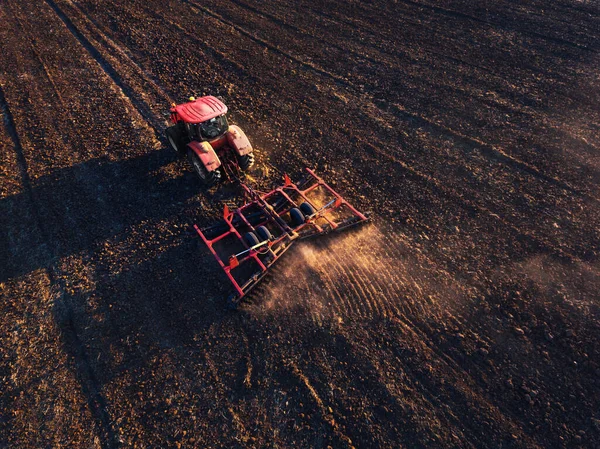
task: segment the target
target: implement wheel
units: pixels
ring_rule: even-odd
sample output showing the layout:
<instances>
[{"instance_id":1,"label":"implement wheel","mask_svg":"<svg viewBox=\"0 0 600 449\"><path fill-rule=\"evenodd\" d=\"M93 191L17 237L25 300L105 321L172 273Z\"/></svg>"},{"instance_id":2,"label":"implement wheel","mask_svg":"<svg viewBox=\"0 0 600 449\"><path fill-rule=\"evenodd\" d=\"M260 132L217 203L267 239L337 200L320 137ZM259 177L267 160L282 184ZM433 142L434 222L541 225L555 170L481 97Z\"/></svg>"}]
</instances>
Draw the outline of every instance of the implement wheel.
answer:
<instances>
[{"instance_id":1,"label":"implement wheel","mask_svg":"<svg viewBox=\"0 0 600 449\"><path fill-rule=\"evenodd\" d=\"M246 243L250 248L254 246L259 244L259 240L257 236L252 232L247 232L244 236L244 240Z\"/></svg>"},{"instance_id":2,"label":"implement wheel","mask_svg":"<svg viewBox=\"0 0 600 449\"><path fill-rule=\"evenodd\" d=\"M315 212L315 210L311 204L307 202L303 202L300 206L300 209L301 211L304 215L306 217L313 215Z\"/></svg>"},{"instance_id":3,"label":"implement wheel","mask_svg":"<svg viewBox=\"0 0 600 449\"><path fill-rule=\"evenodd\" d=\"M305 223L305 217L301 210L297 208L292 208L290 211L291 222L293 227L296 227L301 225Z\"/></svg>"},{"instance_id":4,"label":"implement wheel","mask_svg":"<svg viewBox=\"0 0 600 449\"><path fill-rule=\"evenodd\" d=\"M256 232L261 241L269 241L273 239L273 237L270 231L264 226L259 226L256 230Z\"/></svg>"}]
</instances>

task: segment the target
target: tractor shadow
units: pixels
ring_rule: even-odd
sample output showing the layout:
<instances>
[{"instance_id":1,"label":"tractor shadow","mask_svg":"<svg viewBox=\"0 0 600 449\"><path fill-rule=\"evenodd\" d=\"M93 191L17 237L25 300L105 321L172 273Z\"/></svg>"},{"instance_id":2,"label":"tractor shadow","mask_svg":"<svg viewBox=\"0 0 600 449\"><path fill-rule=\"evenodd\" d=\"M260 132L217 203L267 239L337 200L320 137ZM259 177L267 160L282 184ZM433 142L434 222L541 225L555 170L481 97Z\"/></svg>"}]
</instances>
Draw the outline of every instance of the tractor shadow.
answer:
<instances>
[{"instance_id":1,"label":"tractor shadow","mask_svg":"<svg viewBox=\"0 0 600 449\"><path fill-rule=\"evenodd\" d=\"M225 194L203 190L183 161L177 161L177 156L166 148L143 156L115 162L102 158L55 171L32 181L31 197L27 191L0 199L0 223L4 231L0 236L0 255L5 262L0 265L0 282L51 266L66 256L93 251L98 243L122 233L141 222L163 220L181 217L182 224L189 224L191 217L186 217L184 203L189 200L198 201L198 217L209 203L235 197L233 191ZM173 163L181 164L175 168L176 177L163 168Z\"/></svg>"}]
</instances>

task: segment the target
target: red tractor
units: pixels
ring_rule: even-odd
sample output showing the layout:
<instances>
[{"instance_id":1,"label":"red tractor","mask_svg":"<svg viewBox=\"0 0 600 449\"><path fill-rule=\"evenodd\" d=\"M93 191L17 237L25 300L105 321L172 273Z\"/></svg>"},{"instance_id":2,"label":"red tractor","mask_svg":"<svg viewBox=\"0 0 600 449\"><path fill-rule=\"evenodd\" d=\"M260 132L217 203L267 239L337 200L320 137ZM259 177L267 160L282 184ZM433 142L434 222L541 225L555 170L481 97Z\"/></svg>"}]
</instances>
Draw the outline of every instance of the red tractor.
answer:
<instances>
[{"instance_id":1,"label":"red tractor","mask_svg":"<svg viewBox=\"0 0 600 449\"><path fill-rule=\"evenodd\" d=\"M207 96L196 99L192 96L189 102L178 105L173 104L170 110L170 119L174 125L166 128L166 136L171 146L181 155L187 154L188 159L204 186L210 187L219 182L224 175L237 175L240 171L247 171L254 163L253 149L244 132L237 125L229 125L226 117L227 106L218 99L212 96Z\"/></svg>"}]
</instances>

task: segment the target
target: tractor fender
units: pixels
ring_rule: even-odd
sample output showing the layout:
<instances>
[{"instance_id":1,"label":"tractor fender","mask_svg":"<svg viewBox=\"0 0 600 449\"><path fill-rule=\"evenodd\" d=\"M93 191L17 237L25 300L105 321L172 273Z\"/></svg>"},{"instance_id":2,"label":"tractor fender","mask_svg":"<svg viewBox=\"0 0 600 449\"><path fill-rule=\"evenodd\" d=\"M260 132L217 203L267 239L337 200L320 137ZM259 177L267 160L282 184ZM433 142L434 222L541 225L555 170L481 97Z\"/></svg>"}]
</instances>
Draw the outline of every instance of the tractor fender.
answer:
<instances>
[{"instance_id":1,"label":"tractor fender","mask_svg":"<svg viewBox=\"0 0 600 449\"><path fill-rule=\"evenodd\" d=\"M200 159L209 172L214 170L221 166L221 162L211 145L207 142L192 141L187 145Z\"/></svg>"},{"instance_id":2,"label":"tractor fender","mask_svg":"<svg viewBox=\"0 0 600 449\"><path fill-rule=\"evenodd\" d=\"M240 156L244 156L250 153L254 150L253 149L248 139L243 131L236 125L230 125L227 134L228 145Z\"/></svg>"}]
</instances>

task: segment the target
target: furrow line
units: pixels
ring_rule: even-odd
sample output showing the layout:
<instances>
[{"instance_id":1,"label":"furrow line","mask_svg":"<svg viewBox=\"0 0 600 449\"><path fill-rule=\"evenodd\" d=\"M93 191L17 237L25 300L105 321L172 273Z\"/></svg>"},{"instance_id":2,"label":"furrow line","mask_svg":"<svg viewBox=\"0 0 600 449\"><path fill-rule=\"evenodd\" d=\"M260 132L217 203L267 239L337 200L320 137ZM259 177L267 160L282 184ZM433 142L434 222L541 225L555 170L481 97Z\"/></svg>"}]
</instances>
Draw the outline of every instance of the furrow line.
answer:
<instances>
[{"instance_id":1,"label":"furrow line","mask_svg":"<svg viewBox=\"0 0 600 449\"><path fill-rule=\"evenodd\" d=\"M345 257L334 256L328 253L326 256L328 265L334 266L339 275L336 277L343 279L347 279L349 284L356 295L355 300L365 303L368 309L368 312L365 311L367 317L371 318L373 317L374 305L370 303L367 292L363 287L363 285L358 283L356 278L353 274L353 270L354 266L349 266L338 261L339 258L348 261L353 259ZM374 301L374 297L370 299Z\"/></svg>"},{"instance_id":2,"label":"furrow line","mask_svg":"<svg viewBox=\"0 0 600 449\"><path fill-rule=\"evenodd\" d=\"M374 318L382 314L378 305L378 301L364 282L360 281L359 282L360 276L355 276L355 273L359 267L357 263L348 264L348 262L344 263L340 262L337 257L331 257L331 263L336 265L344 278L348 279L349 283L357 294L356 300L365 304L368 309L368 318ZM348 261L353 259L344 257L343 260Z\"/></svg>"},{"instance_id":3,"label":"furrow line","mask_svg":"<svg viewBox=\"0 0 600 449\"><path fill-rule=\"evenodd\" d=\"M340 264L341 268L346 272L348 277L354 282L351 283L358 285L361 291L365 293L362 297L367 303L370 296L371 302L370 307L375 310L376 314L374 317L387 317L387 314L383 305L386 302L384 298L380 297L374 287L375 285L379 286L379 273L376 278L370 274L378 271L373 268L370 262L370 256L358 257L359 262L352 258L345 258L342 260L351 260L354 262L347 267ZM365 260L369 261L368 267L364 267ZM370 282L367 280L371 278Z\"/></svg>"},{"instance_id":4,"label":"furrow line","mask_svg":"<svg viewBox=\"0 0 600 449\"><path fill-rule=\"evenodd\" d=\"M361 296L354 283L348 282L348 278L344 273L340 265L333 256L327 265L334 274L336 280L346 287L345 291L349 292L348 286L352 290L354 298L348 298L349 306L351 307L347 312L348 315L356 314L362 319L371 318L370 307L361 300L365 296Z\"/></svg>"},{"instance_id":5,"label":"furrow line","mask_svg":"<svg viewBox=\"0 0 600 449\"><path fill-rule=\"evenodd\" d=\"M376 285L379 291L381 300L381 308L388 311L385 315L385 317L391 317L401 313L395 304L394 298L399 301L398 294L400 290L397 286L397 282L396 281L399 276L398 269L401 267L395 266L396 270L392 272L385 267L386 263L383 263L374 268L369 268L369 270L377 273L370 283L368 283L366 288L372 288ZM397 289L395 292L391 285L396 284ZM360 278L363 279L368 278L368 274L366 274ZM357 269L364 272L364 268L360 266Z\"/></svg>"},{"instance_id":6,"label":"furrow line","mask_svg":"<svg viewBox=\"0 0 600 449\"><path fill-rule=\"evenodd\" d=\"M398 271L400 271L401 267L397 265L393 265L396 269L393 276L389 276L389 272L385 277L387 282L380 282L378 274L378 283L387 293L385 297L386 308L390 311L389 316L391 317L404 314L400 309L399 303L401 299L400 294L402 287L398 283L400 278ZM384 250L384 255L388 257L386 250Z\"/></svg>"},{"instance_id":7,"label":"furrow line","mask_svg":"<svg viewBox=\"0 0 600 449\"><path fill-rule=\"evenodd\" d=\"M407 290L405 284L400 279L401 277L400 273L404 273L404 276L409 276L406 267L406 262L396 254L392 253L393 248L397 252L399 252L398 245L396 241L389 238L390 234L381 233L379 234L391 244L387 245L378 245L378 249L382 252L382 257L384 260L379 264L382 274L377 278L379 285L388 291L388 300L394 307L398 313L400 312L397 304L400 300L399 293ZM416 307L415 301L406 297L403 303L410 313L415 314L414 306ZM397 283L399 282L403 285L401 286ZM392 301L395 297L396 301Z\"/></svg>"},{"instance_id":8,"label":"furrow line","mask_svg":"<svg viewBox=\"0 0 600 449\"><path fill-rule=\"evenodd\" d=\"M334 279L330 274L330 269L329 265L322 262L322 258L317 258L321 264L321 269L319 272L326 280L325 284L329 291L333 293L332 297L332 301L337 304L340 312L340 316L348 316L353 314L351 301L347 298L347 294L341 293Z\"/></svg>"},{"instance_id":9,"label":"furrow line","mask_svg":"<svg viewBox=\"0 0 600 449\"><path fill-rule=\"evenodd\" d=\"M327 293L328 299L327 307L332 307L334 312L339 316L343 316L346 311L347 306L345 306L346 303L344 299L339 293L336 288L335 292L332 280L327 276L326 267L324 263L322 258L318 257L314 261L316 270L320 277L325 278L323 284L325 288Z\"/></svg>"},{"instance_id":10,"label":"furrow line","mask_svg":"<svg viewBox=\"0 0 600 449\"><path fill-rule=\"evenodd\" d=\"M404 260L402 262L400 258L393 257L390 253L390 248L394 247L390 245L381 245L384 257L397 263L393 265L383 264L387 266L393 266L396 270L392 273L386 269L383 277L394 284L395 291L384 282L379 284L385 286L389 293L388 300L395 311L394 315L406 315L407 312L414 315L417 313L415 313L413 301L406 296L404 296L404 300L400 306L401 299L399 293L407 290L404 284L400 279L399 271L400 272L406 273ZM402 286L398 285L398 282L402 282Z\"/></svg>"}]
</instances>

